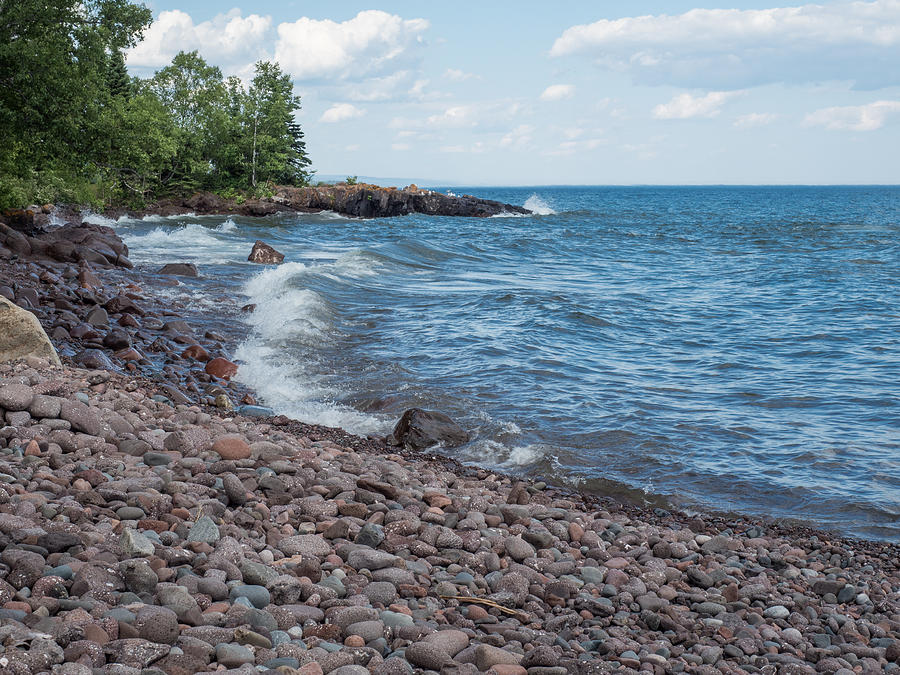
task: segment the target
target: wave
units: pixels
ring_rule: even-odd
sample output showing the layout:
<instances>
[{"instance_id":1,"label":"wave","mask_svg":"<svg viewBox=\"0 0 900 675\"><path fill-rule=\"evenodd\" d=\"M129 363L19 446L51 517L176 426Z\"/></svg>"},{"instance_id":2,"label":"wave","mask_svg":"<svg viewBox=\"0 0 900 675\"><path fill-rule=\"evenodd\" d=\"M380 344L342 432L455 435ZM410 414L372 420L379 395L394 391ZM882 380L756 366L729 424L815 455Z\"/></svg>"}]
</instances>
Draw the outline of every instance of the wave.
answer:
<instances>
[{"instance_id":1,"label":"wave","mask_svg":"<svg viewBox=\"0 0 900 675\"><path fill-rule=\"evenodd\" d=\"M214 229L220 232L233 232L239 229L237 225L231 218L229 218Z\"/></svg>"},{"instance_id":2,"label":"wave","mask_svg":"<svg viewBox=\"0 0 900 675\"><path fill-rule=\"evenodd\" d=\"M235 350L235 357L240 364L236 379L254 389L262 400L279 414L284 414L305 422L343 428L356 434L382 434L390 431L390 421L355 410L334 400L338 394L321 374L329 369L320 367L317 361L320 350L339 337L333 310L320 294L299 285L302 277L318 267L294 262L265 270L247 282L243 291L257 308L245 319L251 326L249 337Z\"/></svg>"},{"instance_id":3,"label":"wave","mask_svg":"<svg viewBox=\"0 0 900 675\"><path fill-rule=\"evenodd\" d=\"M524 204L524 208L529 210L536 215L553 215L557 213L544 199L535 193L528 198Z\"/></svg>"}]
</instances>

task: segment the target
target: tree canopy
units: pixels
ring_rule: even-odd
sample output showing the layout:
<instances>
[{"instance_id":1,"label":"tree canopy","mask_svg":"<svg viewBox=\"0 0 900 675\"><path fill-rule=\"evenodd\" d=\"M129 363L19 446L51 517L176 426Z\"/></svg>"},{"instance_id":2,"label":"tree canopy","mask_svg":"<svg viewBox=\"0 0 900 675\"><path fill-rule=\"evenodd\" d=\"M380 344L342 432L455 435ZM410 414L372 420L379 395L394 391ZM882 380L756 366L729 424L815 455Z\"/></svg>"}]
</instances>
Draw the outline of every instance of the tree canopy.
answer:
<instances>
[{"instance_id":1,"label":"tree canopy","mask_svg":"<svg viewBox=\"0 0 900 675\"><path fill-rule=\"evenodd\" d=\"M129 77L123 53L140 41L152 18L147 7L125 0L0 0L0 207L55 200L82 202L132 203L204 189L223 191L259 190L271 183L304 184L310 175L303 132L294 118L302 102L294 93L291 78L275 63L257 62L253 80L246 84L234 77L225 79L220 69L205 62L198 52L181 53L148 80Z\"/></svg>"}]
</instances>

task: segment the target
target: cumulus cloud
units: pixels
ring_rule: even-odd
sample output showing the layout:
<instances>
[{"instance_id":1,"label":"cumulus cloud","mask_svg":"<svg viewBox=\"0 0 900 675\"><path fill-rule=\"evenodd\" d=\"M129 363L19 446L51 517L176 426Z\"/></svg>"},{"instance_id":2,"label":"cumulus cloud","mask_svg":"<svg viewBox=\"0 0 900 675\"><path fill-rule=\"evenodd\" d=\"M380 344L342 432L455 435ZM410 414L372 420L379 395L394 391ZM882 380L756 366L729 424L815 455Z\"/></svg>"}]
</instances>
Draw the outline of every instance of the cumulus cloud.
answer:
<instances>
[{"instance_id":1,"label":"cumulus cloud","mask_svg":"<svg viewBox=\"0 0 900 675\"><path fill-rule=\"evenodd\" d=\"M853 1L753 10L723 9L694 9L682 14L629 17L570 27L554 42L550 54L555 57L572 55L589 57L602 67L631 74L637 81L647 84L672 84L710 89L732 89L777 82L797 83L836 80L853 81L857 88L878 88L900 83L900 2L896 0L875 0L871 2Z\"/></svg>"},{"instance_id":2,"label":"cumulus cloud","mask_svg":"<svg viewBox=\"0 0 900 675\"><path fill-rule=\"evenodd\" d=\"M556 101L570 98L574 95L575 89L575 85L565 84L558 84L549 86L541 93L540 100L545 101Z\"/></svg>"},{"instance_id":3,"label":"cumulus cloud","mask_svg":"<svg viewBox=\"0 0 900 675\"><path fill-rule=\"evenodd\" d=\"M340 23L329 20L317 20L304 17L292 23L283 23L278 26L275 57L285 70L293 74L295 80L359 81L371 77L380 77L405 68L418 60L424 41L423 35L430 23L423 19L406 19L376 9L359 12L354 18Z\"/></svg>"},{"instance_id":4,"label":"cumulus cloud","mask_svg":"<svg viewBox=\"0 0 900 675\"><path fill-rule=\"evenodd\" d=\"M272 27L272 19L254 14L246 17L241 16L240 10L234 9L211 20L195 24L191 16L179 10L162 11L145 34L144 40L127 53L127 62L130 67L153 69L168 65L178 52L198 50L208 62L225 67L225 72L232 73L245 69L248 64L267 57L266 46Z\"/></svg>"},{"instance_id":5,"label":"cumulus cloud","mask_svg":"<svg viewBox=\"0 0 900 675\"><path fill-rule=\"evenodd\" d=\"M778 118L778 115L773 113L749 113L738 117L734 122L734 126L741 128L750 128L762 126L770 124Z\"/></svg>"},{"instance_id":6,"label":"cumulus cloud","mask_svg":"<svg viewBox=\"0 0 900 675\"><path fill-rule=\"evenodd\" d=\"M670 102L655 106L652 112L653 117L660 119L686 119L698 117L709 118L717 116L725 102L741 92L723 92L719 91L696 97L690 94L686 93L675 96Z\"/></svg>"},{"instance_id":7,"label":"cumulus cloud","mask_svg":"<svg viewBox=\"0 0 900 675\"><path fill-rule=\"evenodd\" d=\"M334 105L323 113L320 119L321 122L330 123L336 123L359 117L365 114L364 111L349 103L340 103Z\"/></svg>"},{"instance_id":8,"label":"cumulus cloud","mask_svg":"<svg viewBox=\"0 0 900 675\"><path fill-rule=\"evenodd\" d=\"M883 100L864 105L856 106L831 107L818 110L807 115L804 121L805 126L821 126L833 130L872 131L882 128L890 117L900 114L900 101L891 101Z\"/></svg>"}]
</instances>

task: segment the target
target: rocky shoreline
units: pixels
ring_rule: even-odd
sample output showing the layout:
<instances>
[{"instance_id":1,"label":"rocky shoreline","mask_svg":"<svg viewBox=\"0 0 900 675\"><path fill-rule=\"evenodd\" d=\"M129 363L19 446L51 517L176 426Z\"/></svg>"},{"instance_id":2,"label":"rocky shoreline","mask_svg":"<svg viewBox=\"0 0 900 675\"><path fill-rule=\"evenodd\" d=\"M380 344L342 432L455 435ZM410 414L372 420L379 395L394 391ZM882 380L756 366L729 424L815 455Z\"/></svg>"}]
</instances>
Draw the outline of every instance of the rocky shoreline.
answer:
<instances>
[{"instance_id":1,"label":"rocky shoreline","mask_svg":"<svg viewBox=\"0 0 900 675\"><path fill-rule=\"evenodd\" d=\"M112 215L127 213L141 216L151 214L168 216L192 213L199 215L237 215L260 217L282 212L314 213L328 211L355 218L377 218L403 216L418 213L430 215L484 218L504 214L531 214L529 210L522 207L468 195L448 195L411 185L401 188L364 184L341 184L301 187L277 186L272 196L255 199L226 199L210 192L198 193L187 199L167 199L137 211L123 210L111 210Z\"/></svg>"},{"instance_id":2,"label":"rocky shoreline","mask_svg":"<svg viewBox=\"0 0 900 675\"><path fill-rule=\"evenodd\" d=\"M0 245L0 295L37 316L61 356L61 367L35 356L0 366L0 673L127 674L278 671L282 673L564 675L568 673L809 673L900 672L900 548L897 544L847 539L805 528L788 528L739 517L694 517L556 489L329 429L272 416L230 380L229 340L222 334L198 334L187 311L154 294L174 277L132 271L112 229L72 224L66 238L91 234L69 248L35 245L42 235L4 235Z\"/></svg>"}]
</instances>

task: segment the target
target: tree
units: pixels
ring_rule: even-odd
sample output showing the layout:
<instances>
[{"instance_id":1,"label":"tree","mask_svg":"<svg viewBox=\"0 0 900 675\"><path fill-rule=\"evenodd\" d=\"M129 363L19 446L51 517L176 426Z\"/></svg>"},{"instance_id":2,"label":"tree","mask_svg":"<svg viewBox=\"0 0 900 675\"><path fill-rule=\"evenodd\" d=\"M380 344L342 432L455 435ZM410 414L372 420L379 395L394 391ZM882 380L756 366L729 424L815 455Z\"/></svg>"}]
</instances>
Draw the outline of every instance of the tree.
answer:
<instances>
[{"instance_id":1,"label":"tree","mask_svg":"<svg viewBox=\"0 0 900 675\"><path fill-rule=\"evenodd\" d=\"M249 89L245 114L247 130L252 139L250 157L250 184L255 187L259 182L271 181L276 183L301 184L308 181L309 175L307 168L310 164L302 130L295 120L295 114L301 107L301 98L294 95L290 76L284 73L277 63L261 61L255 65L255 76Z\"/></svg>"},{"instance_id":2,"label":"tree","mask_svg":"<svg viewBox=\"0 0 900 675\"><path fill-rule=\"evenodd\" d=\"M210 159L216 152L216 146L222 141L217 131L225 127L227 91L219 68L207 64L197 51L187 53L181 52L174 57L172 64L157 72L150 82L149 87L169 112L178 131L178 150L169 180L175 188L192 190L208 186L214 169Z\"/></svg>"},{"instance_id":3,"label":"tree","mask_svg":"<svg viewBox=\"0 0 900 675\"><path fill-rule=\"evenodd\" d=\"M127 71L124 57L121 51L114 51L109 55L107 64L106 77L107 90L112 98L130 98L134 92L131 79Z\"/></svg>"},{"instance_id":4,"label":"tree","mask_svg":"<svg viewBox=\"0 0 900 675\"><path fill-rule=\"evenodd\" d=\"M38 171L61 165L82 164L89 157L103 103L109 54L128 48L136 43L151 20L151 13L145 6L132 4L129 0L0 0L0 138L17 140L0 146L0 155L12 153L16 161Z\"/></svg>"}]
</instances>

